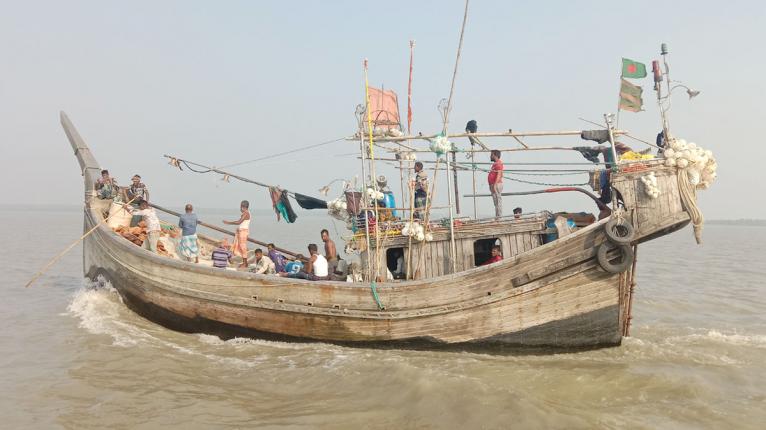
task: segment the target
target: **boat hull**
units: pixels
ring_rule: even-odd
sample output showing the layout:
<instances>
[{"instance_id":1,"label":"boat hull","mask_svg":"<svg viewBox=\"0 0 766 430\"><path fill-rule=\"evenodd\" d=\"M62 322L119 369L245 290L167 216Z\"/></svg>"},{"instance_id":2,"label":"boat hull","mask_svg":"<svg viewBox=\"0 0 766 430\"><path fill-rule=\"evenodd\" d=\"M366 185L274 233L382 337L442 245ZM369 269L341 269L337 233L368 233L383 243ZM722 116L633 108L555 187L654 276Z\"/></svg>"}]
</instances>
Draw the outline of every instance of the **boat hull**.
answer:
<instances>
[{"instance_id":1,"label":"boat hull","mask_svg":"<svg viewBox=\"0 0 766 430\"><path fill-rule=\"evenodd\" d=\"M377 301L369 284L299 280L218 269L163 257L147 251L120 237L102 222L109 202L95 198L92 188L101 168L66 116L62 112L62 122L83 171L85 190L84 229L96 228L84 241L83 268L87 278L108 280L131 309L150 320L179 331L215 334L225 338L239 336L287 340L316 341L361 345L508 345L518 347L584 348L619 345L628 328L635 266L620 274L608 273L600 267L596 257L597 249L608 240L604 232L605 219L559 239L494 264L422 280L377 284ZM634 244L675 230L690 222L679 201L673 171L658 169L658 177L668 197L651 202L639 191L639 173L613 178L626 208L625 218L637 229Z\"/></svg>"},{"instance_id":2,"label":"boat hull","mask_svg":"<svg viewBox=\"0 0 766 430\"><path fill-rule=\"evenodd\" d=\"M107 279L131 309L150 320L179 331L215 334L224 337L242 336L275 339L310 340L343 343L501 344L518 346L583 347L618 345L623 335L620 315L620 277L600 270L591 252L582 253L567 266L551 259L549 269L534 274L534 260L522 261L523 275L511 265L497 265L488 278L485 270L478 270L470 277L446 277L403 287L396 284L380 284L377 291L386 309L377 309L368 286L289 280L193 266L189 263L166 261L122 239L107 229L100 229L86 241L84 254L85 272L88 277ZM440 298L425 291L441 283ZM86 227L93 224L92 214L86 214Z\"/></svg>"}]
</instances>

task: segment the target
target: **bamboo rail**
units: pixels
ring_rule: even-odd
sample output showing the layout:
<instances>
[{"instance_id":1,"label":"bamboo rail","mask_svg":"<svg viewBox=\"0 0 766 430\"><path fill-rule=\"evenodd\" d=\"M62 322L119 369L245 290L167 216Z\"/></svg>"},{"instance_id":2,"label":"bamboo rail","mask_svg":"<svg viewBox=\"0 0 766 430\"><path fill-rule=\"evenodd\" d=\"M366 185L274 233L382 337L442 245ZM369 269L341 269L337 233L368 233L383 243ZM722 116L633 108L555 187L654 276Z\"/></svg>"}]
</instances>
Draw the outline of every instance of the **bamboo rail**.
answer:
<instances>
[{"instance_id":1,"label":"bamboo rail","mask_svg":"<svg viewBox=\"0 0 766 430\"><path fill-rule=\"evenodd\" d=\"M555 136L579 136L583 130L567 130L563 131L549 131L527 132L495 132L465 133L448 134L446 138L475 137L532 137ZM373 142L394 142L406 140L427 140L437 138L438 134L428 135L410 135L395 137L373 137ZM615 130L614 135L624 135L629 133L623 130ZM345 139L355 141L358 137L353 136Z\"/></svg>"},{"instance_id":2,"label":"bamboo rail","mask_svg":"<svg viewBox=\"0 0 766 430\"><path fill-rule=\"evenodd\" d=\"M233 236L236 236L236 233L226 229L210 224L203 222L198 220L198 225L226 234ZM172 210L163 207L149 202L149 206L150 206L163 212L179 217L181 216L181 214ZM278 251L296 258L298 254L288 250L281 248L275 246L274 249ZM263 246L268 246L268 243L259 241L248 237L247 239L249 242L257 244Z\"/></svg>"}]
</instances>

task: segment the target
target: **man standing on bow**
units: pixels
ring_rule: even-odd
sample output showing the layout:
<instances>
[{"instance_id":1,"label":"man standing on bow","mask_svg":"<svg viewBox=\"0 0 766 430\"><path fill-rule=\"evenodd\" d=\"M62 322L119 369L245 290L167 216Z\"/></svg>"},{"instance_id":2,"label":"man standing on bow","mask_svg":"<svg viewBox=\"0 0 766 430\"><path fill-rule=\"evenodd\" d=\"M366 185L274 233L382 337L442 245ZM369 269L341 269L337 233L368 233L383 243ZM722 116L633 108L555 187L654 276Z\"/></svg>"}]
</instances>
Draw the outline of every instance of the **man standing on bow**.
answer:
<instances>
[{"instance_id":1,"label":"man standing on bow","mask_svg":"<svg viewBox=\"0 0 766 430\"><path fill-rule=\"evenodd\" d=\"M488 175L488 181L490 192L491 193L495 209L495 217L498 218L502 217L503 208L502 207L503 175L504 167L501 158L501 152L498 150L492 150L491 153L490 158L493 163L490 171Z\"/></svg>"}]
</instances>

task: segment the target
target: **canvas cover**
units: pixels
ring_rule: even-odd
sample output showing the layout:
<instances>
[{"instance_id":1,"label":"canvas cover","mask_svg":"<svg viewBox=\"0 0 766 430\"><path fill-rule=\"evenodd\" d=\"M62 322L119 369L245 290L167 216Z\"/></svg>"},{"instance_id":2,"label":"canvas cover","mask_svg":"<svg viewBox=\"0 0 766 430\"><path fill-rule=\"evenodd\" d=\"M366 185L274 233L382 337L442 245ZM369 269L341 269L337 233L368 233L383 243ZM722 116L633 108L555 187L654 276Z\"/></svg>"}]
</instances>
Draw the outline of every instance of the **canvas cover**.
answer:
<instances>
[{"instance_id":1,"label":"canvas cover","mask_svg":"<svg viewBox=\"0 0 766 430\"><path fill-rule=\"evenodd\" d=\"M394 128L400 129L400 118L398 104L398 95L392 90L385 90L372 87L369 87L369 92L370 104L373 128L378 128L386 130ZM365 132L367 129L367 124L365 120Z\"/></svg>"}]
</instances>

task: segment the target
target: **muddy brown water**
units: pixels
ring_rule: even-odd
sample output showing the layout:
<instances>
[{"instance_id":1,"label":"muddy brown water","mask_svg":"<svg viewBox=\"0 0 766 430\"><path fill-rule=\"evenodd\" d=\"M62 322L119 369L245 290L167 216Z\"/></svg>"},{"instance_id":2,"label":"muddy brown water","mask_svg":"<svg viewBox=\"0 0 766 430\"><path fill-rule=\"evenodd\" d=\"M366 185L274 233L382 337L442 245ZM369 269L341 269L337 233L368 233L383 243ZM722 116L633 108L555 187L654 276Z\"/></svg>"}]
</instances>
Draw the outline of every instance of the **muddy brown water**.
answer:
<instances>
[{"instance_id":1,"label":"muddy brown water","mask_svg":"<svg viewBox=\"0 0 766 430\"><path fill-rule=\"evenodd\" d=\"M320 343L303 344L241 339L224 341L209 335L177 333L153 324L130 312L111 288L91 288L82 278L81 250L75 249L29 290L22 287L35 271L81 233L81 212L76 208L1 208L0 225L5 226L6 245L0 252L3 293L0 309L0 428L142 429L297 428L763 428L766 415L766 227L706 226L704 246L695 246L690 228L639 247L639 281L635 298L633 335L616 348L538 355L489 352L352 348ZM282 238L280 242L297 249L317 239L326 217L304 216L292 225L269 223L269 233ZM216 220L223 214L209 210L204 217Z\"/></svg>"}]
</instances>

